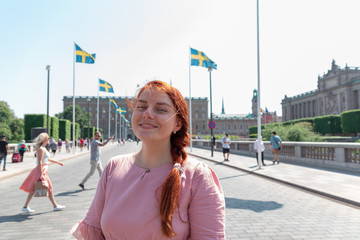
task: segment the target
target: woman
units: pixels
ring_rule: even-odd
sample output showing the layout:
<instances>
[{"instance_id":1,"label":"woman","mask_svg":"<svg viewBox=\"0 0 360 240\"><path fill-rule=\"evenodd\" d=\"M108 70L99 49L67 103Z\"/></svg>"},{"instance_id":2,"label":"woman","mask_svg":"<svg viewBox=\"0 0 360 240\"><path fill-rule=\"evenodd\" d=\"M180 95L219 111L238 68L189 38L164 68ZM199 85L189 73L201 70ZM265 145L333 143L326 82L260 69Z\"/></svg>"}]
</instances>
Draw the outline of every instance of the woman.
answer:
<instances>
[{"instance_id":1,"label":"woman","mask_svg":"<svg viewBox=\"0 0 360 240\"><path fill-rule=\"evenodd\" d=\"M276 161L278 165L280 162L278 156L279 150L280 150L282 146L282 142L280 137L278 135L277 136L275 131L272 132L272 137L270 139L270 143L269 148L272 149L273 155L274 153L273 163L274 165Z\"/></svg>"},{"instance_id":2,"label":"woman","mask_svg":"<svg viewBox=\"0 0 360 240\"><path fill-rule=\"evenodd\" d=\"M73 228L73 235L79 239L145 239L149 240L170 239L225 239L225 205L224 198L220 184L214 172L205 164L194 159L188 158L184 148L189 144L188 123L188 111L186 102L178 90L166 83L158 81L153 81L146 84L140 91L135 99L132 117L132 124L135 135L142 141L142 149L137 153L113 157L106 166L99 183L95 197L85 219Z\"/></svg>"},{"instance_id":3,"label":"woman","mask_svg":"<svg viewBox=\"0 0 360 240\"><path fill-rule=\"evenodd\" d=\"M28 206L34 194L34 184L38 181L42 181L43 185L47 187L49 192L49 198L54 207L53 210L58 211L62 210L66 207L56 203L53 193L53 188L49 177L47 172L48 170L48 162L56 163L62 166L64 165L62 163L50 158L50 154L45 147L49 142L49 137L47 133L41 133L38 137L34 139L35 147L37 151L37 165L31 172L25 180L21 186L20 189L24 191L29 193L26 201L22 211L28 213L33 213L34 211Z\"/></svg>"},{"instance_id":4,"label":"woman","mask_svg":"<svg viewBox=\"0 0 360 240\"><path fill-rule=\"evenodd\" d=\"M61 152L62 146L62 142L60 138L58 141L58 148L59 154Z\"/></svg>"}]
</instances>

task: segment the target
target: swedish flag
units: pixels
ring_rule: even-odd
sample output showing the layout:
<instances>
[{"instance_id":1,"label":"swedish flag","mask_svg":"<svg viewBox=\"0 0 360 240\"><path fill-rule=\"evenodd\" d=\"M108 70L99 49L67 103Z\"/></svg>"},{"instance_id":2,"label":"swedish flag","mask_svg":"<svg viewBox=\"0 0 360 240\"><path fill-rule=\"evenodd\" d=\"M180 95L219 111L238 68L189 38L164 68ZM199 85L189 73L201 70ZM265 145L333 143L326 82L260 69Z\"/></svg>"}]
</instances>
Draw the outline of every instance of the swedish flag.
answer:
<instances>
[{"instance_id":1,"label":"swedish flag","mask_svg":"<svg viewBox=\"0 0 360 240\"><path fill-rule=\"evenodd\" d=\"M191 52L191 66L197 66L204 67L208 68L217 69L217 64L214 62L203 53L203 52L190 48Z\"/></svg>"},{"instance_id":2,"label":"swedish flag","mask_svg":"<svg viewBox=\"0 0 360 240\"><path fill-rule=\"evenodd\" d=\"M99 79L99 91L114 93L114 92L113 88L111 84L103 80Z\"/></svg>"},{"instance_id":3,"label":"swedish flag","mask_svg":"<svg viewBox=\"0 0 360 240\"><path fill-rule=\"evenodd\" d=\"M126 109L121 107L120 109L120 106L117 110L117 112L121 115L125 115L126 111ZM124 117L124 119L125 119L125 118Z\"/></svg>"},{"instance_id":4,"label":"swedish flag","mask_svg":"<svg viewBox=\"0 0 360 240\"><path fill-rule=\"evenodd\" d=\"M110 99L111 106L112 104L115 108L115 110L116 112L118 108L119 108L116 103L114 99Z\"/></svg>"},{"instance_id":5,"label":"swedish flag","mask_svg":"<svg viewBox=\"0 0 360 240\"><path fill-rule=\"evenodd\" d=\"M77 62L92 64L96 62L95 61L96 54L89 54L83 50L75 43L76 63Z\"/></svg>"}]
</instances>

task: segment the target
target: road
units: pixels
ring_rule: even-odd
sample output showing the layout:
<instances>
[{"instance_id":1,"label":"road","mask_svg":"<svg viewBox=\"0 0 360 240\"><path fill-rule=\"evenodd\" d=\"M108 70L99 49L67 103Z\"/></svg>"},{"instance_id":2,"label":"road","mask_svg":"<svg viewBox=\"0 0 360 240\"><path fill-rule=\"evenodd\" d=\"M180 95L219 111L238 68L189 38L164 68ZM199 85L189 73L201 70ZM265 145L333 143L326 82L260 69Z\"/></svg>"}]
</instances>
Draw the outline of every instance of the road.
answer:
<instances>
[{"instance_id":1,"label":"road","mask_svg":"<svg viewBox=\"0 0 360 240\"><path fill-rule=\"evenodd\" d=\"M226 232L228 240L243 239L323 239L332 240L336 239L345 240L360 239L360 210L356 209L270 181L218 164L204 161L214 169L220 180L225 194L226 202ZM55 199L59 204L66 205L66 209L61 212L53 212L51 202L46 198L34 198L29 206L37 212L31 215L23 214L20 211L25 201L27 194L18 189L27 175L23 174L0 181L1 206L0 211L0 240L26 239L31 240L40 239L74 239L69 232L70 228L77 222L84 218L94 196L99 177L96 172L84 186L88 189L83 191L77 186L89 170L89 155L85 155L65 161L63 167L54 164L49 167L49 174L54 187ZM128 143L124 146L115 146L108 147L102 151L103 166L109 158L116 155L137 151L142 144Z\"/></svg>"}]
</instances>

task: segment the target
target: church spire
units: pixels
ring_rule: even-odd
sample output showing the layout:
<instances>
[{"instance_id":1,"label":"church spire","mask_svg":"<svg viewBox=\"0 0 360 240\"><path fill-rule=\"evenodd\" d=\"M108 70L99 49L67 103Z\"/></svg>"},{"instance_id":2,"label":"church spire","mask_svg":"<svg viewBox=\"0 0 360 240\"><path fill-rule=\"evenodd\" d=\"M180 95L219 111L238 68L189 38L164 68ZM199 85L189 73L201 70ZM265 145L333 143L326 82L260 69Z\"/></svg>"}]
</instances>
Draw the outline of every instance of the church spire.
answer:
<instances>
[{"instance_id":1,"label":"church spire","mask_svg":"<svg viewBox=\"0 0 360 240\"><path fill-rule=\"evenodd\" d=\"M225 114L224 105L224 98L222 98L222 110L221 114Z\"/></svg>"}]
</instances>

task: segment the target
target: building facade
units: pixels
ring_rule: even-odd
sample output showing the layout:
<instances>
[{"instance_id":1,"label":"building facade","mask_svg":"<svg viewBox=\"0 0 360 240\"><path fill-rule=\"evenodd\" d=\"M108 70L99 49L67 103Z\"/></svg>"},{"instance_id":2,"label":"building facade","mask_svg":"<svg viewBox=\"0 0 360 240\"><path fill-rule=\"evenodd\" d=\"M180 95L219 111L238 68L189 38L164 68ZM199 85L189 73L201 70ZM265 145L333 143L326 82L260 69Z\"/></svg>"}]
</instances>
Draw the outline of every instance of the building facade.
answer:
<instances>
[{"instance_id":1,"label":"building facade","mask_svg":"<svg viewBox=\"0 0 360 240\"><path fill-rule=\"evenodd\" d=\"M286 96L282 101L282 120L286 121L303 118L321 116L325 115L340 114L345 111L350 110L359 109L360 101L360 69L357 67L348 67L347 65L342 70L333 59L331 69L325 74L322 77L318 76L318 84L317 89L291 97Z\"/></svg>"}]
</instances>

